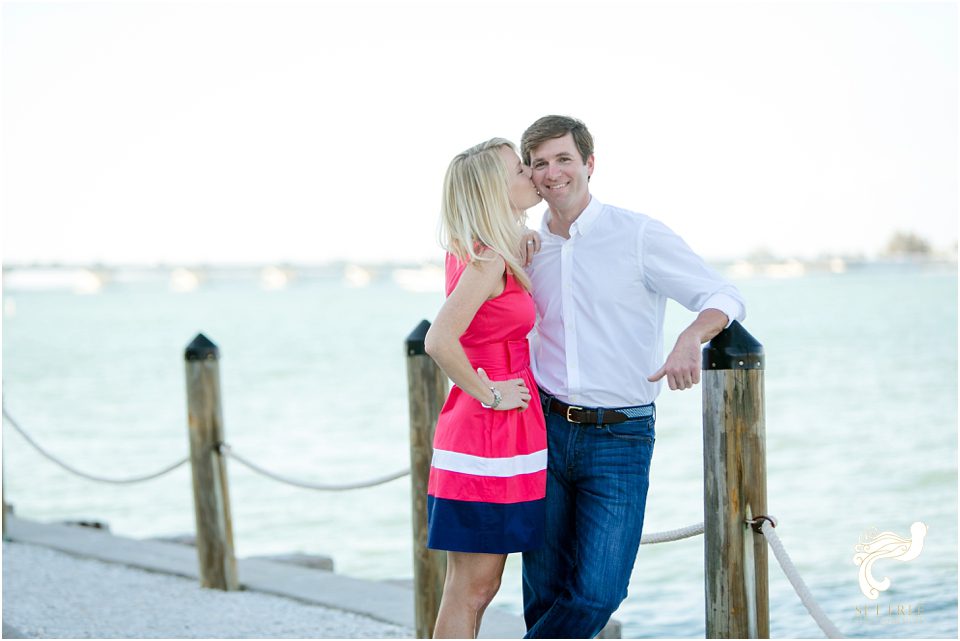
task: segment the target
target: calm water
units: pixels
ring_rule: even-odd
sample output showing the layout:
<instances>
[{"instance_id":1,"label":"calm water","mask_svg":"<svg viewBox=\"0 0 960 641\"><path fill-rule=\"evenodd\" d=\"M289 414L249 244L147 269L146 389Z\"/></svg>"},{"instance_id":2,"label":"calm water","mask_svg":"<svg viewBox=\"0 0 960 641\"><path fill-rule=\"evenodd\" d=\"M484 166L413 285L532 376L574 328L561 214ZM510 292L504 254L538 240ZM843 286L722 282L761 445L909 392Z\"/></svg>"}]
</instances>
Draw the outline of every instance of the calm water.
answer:
<instances>
[{"instance_id":1,"label":"calm water","mask_svg":"<svg viewBox=\"0 0 960 641\"><path fill-rule=\"evenodd\" d=\"M409 465L404 339L422 318L432 318L442 301L440 293L409 293L386 281L355 289L332 280L295 283L281 291L262 291L252 282L211 282L188 294L171 293L165 283L115 284L94 295L9 290L4 293L3 388L5 406L40 442L78 468L120 478L158 469L188 452L182 350L200 330L220 346L226 434L235 451L285 475L323 483L371 478ZM769 511L780 519L779 535L821 605L845 635L865 637L957 637L957 279L955 271L904 266L787 278L737 281L748 300L747 329L765 345ZM240 556L297 550L332 555L339 572L372 579L412 575L409 479L347 493L322 493L278 484L231 463L229 471L236 546ZM186 467L153 482L119 487L84 481L45 461L5 424L3 433L6 497L23 517L45 520L93 518L108 522L116 533L142 538L193 531L190 474ZM701 538L641 548L628 598L617 615L627 637L704 637L703 544ZM700 390L661 394L646 531L674 529L703 520ZM890 578L893 587L872 603L859 592L853 547L869 530L889 530L905 536L915 520L930 528L920 557L907 563L880 561L876 573ZM770 555L771 631L773 637L822 637ZM519 558L511 557L497 607L520 611ZM879 605L921 607L921 617L874 616ZM673 306L668 319L668 338L693 318L687 311Z\"/></svg>"}]
</instances>

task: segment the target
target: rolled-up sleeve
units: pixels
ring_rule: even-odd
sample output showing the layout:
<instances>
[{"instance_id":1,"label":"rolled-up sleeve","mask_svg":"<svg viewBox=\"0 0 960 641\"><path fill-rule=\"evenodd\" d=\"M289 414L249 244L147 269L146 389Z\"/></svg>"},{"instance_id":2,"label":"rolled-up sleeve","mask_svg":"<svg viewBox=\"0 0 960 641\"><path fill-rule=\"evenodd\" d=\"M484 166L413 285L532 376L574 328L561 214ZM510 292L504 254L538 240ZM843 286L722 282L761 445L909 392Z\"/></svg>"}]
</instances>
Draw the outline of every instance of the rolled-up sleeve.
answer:
<instances>
[{"instance_id":1,"label":"rolled-up sleeve","mask_svg":"<svg viewBox=\"0 0 960 641\"><path fill-rule=\"evenodd\" d=\"M718 293L711 296L703 305L699 311L706 309L716 309L726 314L728 318L727 327L735 320L743 322L745 315L745 305L737 290L737 297L724 293Z\"/></svg>"},{"instance_id":2,"label":"rolled-up sleeve","mask_svg":"<svg viewBox=\"0 0 960 641\"><path fill-rule=\"evenodd\" d=\"M700 312L706 309L717 309L727 315L728 325L735 320L743 321L746 313L745 302L738 289L707 264L675 233L662 223L651 218L640 230L639 244L641 267L646 287L676 301L691 311Z\"/></svg>"}]
</instances>

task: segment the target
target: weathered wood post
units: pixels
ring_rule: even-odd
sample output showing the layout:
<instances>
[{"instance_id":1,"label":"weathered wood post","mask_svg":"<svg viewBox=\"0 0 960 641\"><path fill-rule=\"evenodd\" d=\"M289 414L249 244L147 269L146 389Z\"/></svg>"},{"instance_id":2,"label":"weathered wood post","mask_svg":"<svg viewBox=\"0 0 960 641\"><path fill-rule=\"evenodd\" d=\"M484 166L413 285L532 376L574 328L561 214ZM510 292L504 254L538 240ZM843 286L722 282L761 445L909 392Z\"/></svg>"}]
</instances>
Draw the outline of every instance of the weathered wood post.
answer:
<instances>
[{"instance_id":1,"label":"weathered wood post","mask_svg":"<svg viewBox=\"0 0 960 641\"><path fill-rule=\"evenodd\" d=\"M425 351L423 342L431 324L424 319L405 340L407 362L408 388L410 423L411 482L412 486L415 623L417 638L432 638L441 597L446 569L446 553L427 549L427 486L432 453L432 443L435 426L447 393L447 377Z\"/></svg>"},{"instance_id":2,"label":"weathered wood post","mask_svg":"<svg viewBox=\"0 0 960 641\"><path fill-rule=\"evenodd\" d=\"M767 514L766 485L764 398L764 357L762 345L735 321L703 348L703 383L706 632L707 638L769 638L767 542L762 534L754 531L746 522L754 517Z\"/></svg>"},{"instance_id":3,"label":"weathered wood post","mask_svg":"<svg viewBox=\"0 0 960 641\"><path fill-rule=\"evenodd\" d=\"M202 586L230 591L239 589L233 542L226 467L225 461L217 446L224 441L223 432L219 370L219 351L216 345L202 334L198 334L185 351L189 437L196 523L196 542Z\"/></svg>"}]
</instances>

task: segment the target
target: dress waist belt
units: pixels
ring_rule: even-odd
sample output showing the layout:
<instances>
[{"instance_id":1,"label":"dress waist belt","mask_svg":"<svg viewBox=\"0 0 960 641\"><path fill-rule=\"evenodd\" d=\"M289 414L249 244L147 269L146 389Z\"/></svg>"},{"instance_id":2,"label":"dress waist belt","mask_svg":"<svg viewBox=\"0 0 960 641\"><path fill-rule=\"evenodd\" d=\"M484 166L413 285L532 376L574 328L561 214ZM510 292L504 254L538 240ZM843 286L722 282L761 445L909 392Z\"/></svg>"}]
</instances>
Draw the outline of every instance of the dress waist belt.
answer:
<instances>
[{"instance_id":1,"label":"dress waist belt","mask_svg":"<svg viewBox=\"0 0 960 641\"><path fill-rule=\"evenodd\" d=\"M484 368L488 376L508 374L520 371L530 366L530 355L528 339L520 339L480 345L463 346L464 351L474 368Z\"/></svg>"}]
</instances>

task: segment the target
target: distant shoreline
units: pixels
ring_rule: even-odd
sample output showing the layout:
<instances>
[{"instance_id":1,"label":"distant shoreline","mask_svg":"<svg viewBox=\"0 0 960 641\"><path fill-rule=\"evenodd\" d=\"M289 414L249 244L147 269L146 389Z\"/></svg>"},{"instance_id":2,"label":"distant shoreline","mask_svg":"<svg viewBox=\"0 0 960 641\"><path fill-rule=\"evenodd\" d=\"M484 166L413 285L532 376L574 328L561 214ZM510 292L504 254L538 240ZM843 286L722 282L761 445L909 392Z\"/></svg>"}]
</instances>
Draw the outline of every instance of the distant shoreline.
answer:
<instances>
[{"instance_id":1,"label":"distant shoreline","mask_svg":"<svg viewBox=\"0 0 960 641\"><path fill-rule=\"evenodd\" d=\"M91 265L56 263L3 265L3 291L8 292L60 292L78 294L98 294L112 287L160 286L177 293L200 291L211 284L248 283L261 290L283 290L296 284L341 282L345 288L361 288L388 283L413 293L441 294L444 290L443 264L435 261L411 262L358 263L338 261L325 264L266 263L242 265L189 264L179 265ZM707 262L716 270L732 280L755 278L797 278L817 274L837 275L879 270L957 271L957 257L937 257L922 255L903 256L875 259L833 257L813 260L808 259L761 257L750 259ZM12 313L5 302L4 313Z\"/></svg>"},{"instance_id":2,"label":"distant shoreline","mask_svg":"<svg viewBox=\"0 0 960 641\"><path fill-rule=\"evenodd\" d=\"M96 294L111 286L164 285L173 292L192 292L214 283L250 283L264 290L281 290L296 283L341 281L345 287L360 288L375 284L390 283L413 293L443 293L443 264L438 261L408 262L359 262L335 261L321 264L288 263L210 264L153 264L149 265L57 263L4 264L2 270L4 291L19 292L39 291ZM918 254L872 258L835 256L815 259L784 258L761 256L735 260L707 261L716 270L734 280L753 278L794 278L816 274L840 274L882 269L957 270L957 256L926 255Z\"/></svg>"},{"instance_id":3,"label":"distant shoreline","mask_svg":"<svg viewBox=\"0 0 960 641\"><path fill-rule=\"evenodd\" d=\"M145 272L156 271L168 271L180 268L209 270L227 273L259 270L271 267L317 273L329 272L335 273L351 266L386 269L415 268L427 265L443 266L443 259L373 261L357 260L337 260L312 262L298 261L200 262L195 261L177 262L114 263L99 261L72 262L60 261L3 262L2 268L3 272L34 270L74 270L78 269ZM709 265L720 268L740 263L763 264L799 263L808 266L824 265L832 262L841 261L850 266L891 265L956 265L958 261L957 252L911 253L870 256L859 254L826 254L817 258L755 254L739 258L705 259Z\"/></svg>"}]
</instances>

